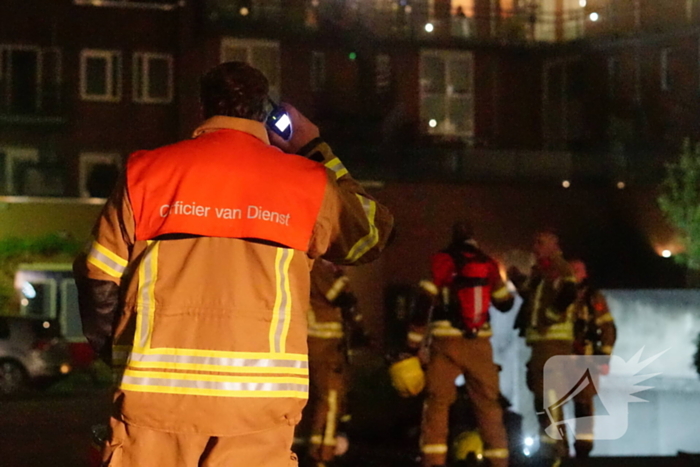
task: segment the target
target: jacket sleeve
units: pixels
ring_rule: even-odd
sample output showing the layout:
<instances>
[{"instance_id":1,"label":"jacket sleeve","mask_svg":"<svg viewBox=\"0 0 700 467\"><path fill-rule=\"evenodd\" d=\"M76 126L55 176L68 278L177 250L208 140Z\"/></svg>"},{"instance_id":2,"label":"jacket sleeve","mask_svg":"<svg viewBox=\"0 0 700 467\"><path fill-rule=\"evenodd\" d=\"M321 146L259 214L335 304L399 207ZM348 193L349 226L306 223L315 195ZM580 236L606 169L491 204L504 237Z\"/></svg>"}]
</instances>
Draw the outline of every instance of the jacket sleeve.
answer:
<instances>
[{"instance_id":1,"label":"jacket sleeve","mask_svg":"<svg viewBox=\"0 0 700 467\"><path fill-rule=\"evenodd\" d=\"M605 298L602 293L597 291L591 298L591 304L595 317L595 323L598 330L599 341L600 343L599 352L605 355L611 355L616 339L616 327L613 317L610 312Z\"/></svg>"},{"instance_id":2,"label":"jacket sleeve","mask_svg":"<svg viewBox=\"0 0 700 467\"><path fill-rule=\"evenodd\" d=\"M87 252L80 254L75 260L73 266L74 275L78 291L79 308L82 322L83 332L94 351L106 361L111 361L111 348L114 323L120 299L120 290L121 278L127 270L130 253L134 240L134 227L132 211L126 193L123 179L118 182L116 189L104 207L93 229L93 238Z\"/></svg>"},{"instance_id":3,"label":"jacket sleeve","mask_svg":"<svg viewBox=\"0 0 700 467\"><path fill-rule=\"evenodd\" d=\"M514 298L500 274L498 263L494 260L491 260L491 266L492 266L489 279L491 287L491 302L496 309L502 312L510 311L514 303Z\"/></svg>"},{"instance_id":4,"label":"jacket sleeve","mask_svg":"<svg viewBox=\"0 0 700 467\"><path fill-rule=\"evenodd\" d=\"M574 276L573 271L567 262L562 258L557 258L557 262L558 276L554 283L555 294L552 306L556 311L562 314L565 314L567 309L573 304L577 296L577 291L576 280Z\"/></svg>"},{"instance_id":5,"label":"jacket sleeve","mask_svg":"<svg viewBox=\"0 0 700 467\"><path fill-rule=\"evenodd\" d=\"M419 284L419 288L415 303L414 309L409 321L406 346L410 352L417 351L421 346L429 327L430 315L432 309L437 304L439 291L437 287L433 282L426 280L422 280Z\"/></svg>"},{"instance_id":6,"label":"jacket sleeve","mask_svg":"<svg viewBox=\"0 0 700 467\"><path fill-rule=\"evenodd\" d=\"M386 208L369 195L351 176L340 160L334 155L330 147L320 139L316 139L300 150L299 154L321 163L326 167L328 181L323 201L309 247L309 257L314 258L320 256L337 264L360 264L369 262L377 258L388 242L393 229L393 217Z\"/></svg>"},{"instance_id":7,"label":"jacket sleeve","mask_svg":"<svg viewBox=\"0 0 700 467\"><path fill-rule=\"evenodd\" d=\"M441 252L434 255L431 259L431 270L433 282L438 289L451 285L453 280L455 272L455 265L453 259L448 253Z\"/></svg>"}]
</instances>

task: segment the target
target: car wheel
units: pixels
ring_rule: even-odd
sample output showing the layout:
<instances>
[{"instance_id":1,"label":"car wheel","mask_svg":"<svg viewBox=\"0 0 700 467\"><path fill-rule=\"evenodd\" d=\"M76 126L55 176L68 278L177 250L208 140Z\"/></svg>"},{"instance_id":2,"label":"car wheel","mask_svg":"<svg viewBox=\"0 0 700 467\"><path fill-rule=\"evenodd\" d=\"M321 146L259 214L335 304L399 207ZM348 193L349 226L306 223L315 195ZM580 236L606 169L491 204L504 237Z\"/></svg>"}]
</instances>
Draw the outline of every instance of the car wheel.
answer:
<instances>
[{"instance_id":1,"label":"car wheel","mask_svg":"<svg viewBox=\"0 0 700 467\"><path fill-rule=\"evenodd\" d=\"M16 394L23 391L26 387L27 379L26 373L23 367L19 363L12 361L7 360L3 361L0 361L0 395L7 395Z\"/></svg>"}]
</instances>

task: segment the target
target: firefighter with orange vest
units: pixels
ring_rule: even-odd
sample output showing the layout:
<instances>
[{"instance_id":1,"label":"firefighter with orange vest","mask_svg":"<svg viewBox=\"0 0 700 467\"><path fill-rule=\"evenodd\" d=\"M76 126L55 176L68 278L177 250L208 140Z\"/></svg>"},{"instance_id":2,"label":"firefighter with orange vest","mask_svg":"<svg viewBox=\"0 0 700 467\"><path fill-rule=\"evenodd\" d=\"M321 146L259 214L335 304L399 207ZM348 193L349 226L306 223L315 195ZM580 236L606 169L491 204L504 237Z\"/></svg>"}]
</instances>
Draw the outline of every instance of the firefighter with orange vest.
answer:
<instances>
[{"instance_id":1,"label":"firefighter with orange vest","mask_svg":"<svg viewBox=\"0 0 700 467\"><path fill-rule=\"evenodd\" d=\"M226 465L276 467L297 465L296 457L290 452L295 428L308 395L307 321L311 265L319 256L345 265L373 261L384 247L392 229L392 215L361 188L319 136L318 128L291 106L285 106L295 131L288 141L267 130L264 123L269 112L268 81L260 71L242 62L228 62L211 69L201 81L201 101L204 120L191 139L129 156L125 174L107 202L95 226L92 247L74 263L84 332L97 353L112 362L116 381L111 432L103 452L103 465L117 467L184 467Z\"/></svg>"},{"instance_id":2,"label":"firefighter with orange vest","mask_svg":"<svg viewBox=\"0 0 700 467\"><path fill-rule=\"evenodd\" d=\"M574 314L572 305L576 297L576 283L572 269L563 257L558 237L553 231L543 230L535 235L533 250L536 260L528 277L514 267L509 269L508 274L523 300L515 325L532 350L526 373L527 386L533 392L534 404L540 427L540 448L538 456L548 465L559 465L563 457L568 457L568 445L566 439L557 440L548 436L545 430L552 423L557 423L563 420L561 408L544 411L559 401L561 395L548 388L546 396L544 384L546 379L563 380L568 375L560 374L545 374L545 364L551 357L572 354L574 335Z\"/></svg>"},{"instance_id":3,"label":"firefighter with orange vest","mask_svg":"<svg viewBox=\"0 0 700 467\"><path fill-rule=\"evenodd\" d=\"M433 256L431 263L432 281L420 282L421 294L417 301L416 312L409 327L408 346L416 352L420 349L430 333L429 358L426 373L426 398L423 413L420 446L423 466L428 467L445 465L448 452L448 424L449 410L457 395L455 380L460 374L464 376L468 394L473 403L476 420L484 443L483 457L493 467L507 467L509 455L500 396L498 368L494 362L490 338L492 334L489 318L489 308L491 304L501 311L507 311L512 307L514 299L501 277L498 264L477 247L471 226L465 222L458 222L453 226L452 241L448 248Z\"/></svg>"},{"instance_id":4,"label":"firefighter with orange vest","mask_svg":"<svg viewBox=\"0 0 700 467\"><path fill-rule=\"evenodd\" d=\"M612 353L616 337L616 327L604 295L589 283L586 264L581 260L575 259L569 261L577 284L577 295L574 305L574 335L573 350L575 355L609 357ZM576 429L574 447L577 458L588 458L593 448L593 433L594 399L599 376L609 374L609 363L603 363L598 368L598 372L590 372L594 383L585 387L574 397L574 406L576 421Z\"/></svg>"},{"instance_id":5,"label":"firefighter with orange vest","mask_svg":"<svg viewBox=\"0 0 700 467\"><path fill-rule=\"evenodd\" d=\"M342 455L347 447L347 438L343 436L340 427L349 421L346 404L346 397L348 382L348 366L349 354L355 346L365 340L361 314L356 310L357 299L350 287L350 280L340 267L324 260L317 260L311 272L311 306L308 313L308 332L310 387L309 402L304 411L304 419L309 421L300 425L308 425L308 451L311 458L317 465L333 460L336 455Z\"/></svg>"}]
</instances>

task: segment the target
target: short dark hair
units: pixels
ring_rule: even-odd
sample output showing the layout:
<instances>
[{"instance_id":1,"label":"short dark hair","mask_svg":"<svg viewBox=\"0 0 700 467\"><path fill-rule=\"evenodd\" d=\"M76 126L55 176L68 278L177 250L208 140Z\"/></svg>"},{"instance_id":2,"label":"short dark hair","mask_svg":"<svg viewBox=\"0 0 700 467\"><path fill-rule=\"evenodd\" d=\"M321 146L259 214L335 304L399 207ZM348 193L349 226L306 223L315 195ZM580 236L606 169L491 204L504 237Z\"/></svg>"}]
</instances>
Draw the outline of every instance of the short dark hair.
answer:
<instances>
[{"instance_id":1,"label":"short dark hair","mask_svg":"<svg viewBox=\"0 0 700 467\"><path fill-rule=\"evenodd\" d=\"M463 219L454 223L452 227L452 243L461 243L465 241L470 240L474 238L474 229L472 224L469 220Z\"/></svg>"},{"instance_id":2,"label":"short dark hair","mask_svg":"<svg viewBox=\"0 0 700 467\"><path fill-rule=\"evenodd\" d=\"M259 121L264 121L267 114L269 85L268 80L261 71L244 62L235 61L223 63L213 68L202 77L200 85L200 97L204 119L217 115L235 117Z\"/></svg>"}]
</instances>

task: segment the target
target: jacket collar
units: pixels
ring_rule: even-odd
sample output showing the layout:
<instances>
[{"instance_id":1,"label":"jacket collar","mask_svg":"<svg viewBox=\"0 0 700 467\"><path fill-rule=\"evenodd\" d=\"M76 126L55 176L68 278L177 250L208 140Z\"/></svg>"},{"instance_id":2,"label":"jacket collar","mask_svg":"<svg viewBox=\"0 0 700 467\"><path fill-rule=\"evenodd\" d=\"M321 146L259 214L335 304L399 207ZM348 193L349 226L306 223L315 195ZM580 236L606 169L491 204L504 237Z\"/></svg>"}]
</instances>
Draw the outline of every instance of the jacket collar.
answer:
<instances>
[{"instance_id":1,"label":"jacket collar","mask_svg":"<svg viewBox=\"0 0 700 467\"><path fill-rule=\"evenodd\" d=\"M241 131L249 134L259 139L269 145L270 143L267 132L263 123L253 120L224 116L213 116L202 123L193 133L192 137L196 138L206 133L224 129L229 129Z\"/></svg>"}]
</instances>

